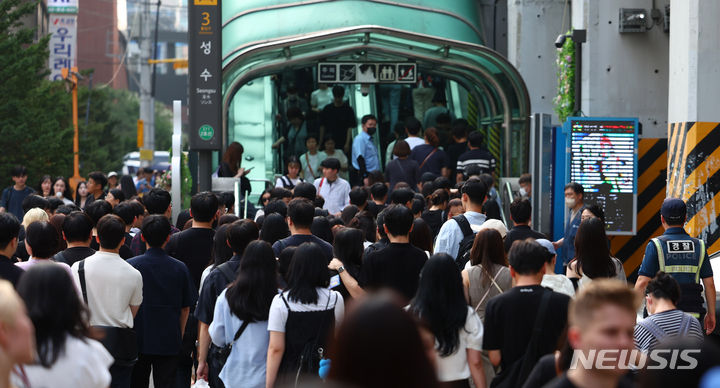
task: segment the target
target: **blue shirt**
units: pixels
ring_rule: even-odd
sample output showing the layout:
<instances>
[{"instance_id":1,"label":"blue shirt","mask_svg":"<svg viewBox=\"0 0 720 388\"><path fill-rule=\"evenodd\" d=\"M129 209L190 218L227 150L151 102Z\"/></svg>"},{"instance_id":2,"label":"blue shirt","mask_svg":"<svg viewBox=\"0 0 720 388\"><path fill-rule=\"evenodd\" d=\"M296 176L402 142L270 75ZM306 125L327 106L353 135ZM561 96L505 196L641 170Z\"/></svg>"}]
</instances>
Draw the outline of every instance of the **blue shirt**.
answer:
<instances>
[{"instance_id":1,"label":"blue shirt","mask_svg":"<svg viewBox=\"0 0 720 388\"><path fill-rule=\"evenodd\" d=\"M443 224L438 234L435 245L434 253L446 253L456 259L459 249L459 245L464 237L462 230L456 221L452 219L450 219ZM486 221L486 216L481 213L470 211L464 212L464 214L474 231Z\"/></svg>"},{"instance_id":2,"label":"blue shirt","mask_svg":"<svg viewBox=\"0 0 720 388\"><path fill-rule=\"evenodd\" d=\"M376 171L380 171L380 163L377 149L374 144L372 136L363 131L354 138L352 148L352 164L355 169L359 170L360 168L357 161L358 156L362 155L365 160L366 168L368 172Z\"/></svg>"},{"instance_id":3,"label":"blue shirt","mask_svg":"<svg viewBox=\"0 0 720 388\"><path fill-rule=\"evenodd\" d=\"M195 304L197 294L188 270L185 264L167 255L162 248L149 248L145 254L126 261L141 273L143 280L143 301L135 318L134 325L138 338L139 352L143 354L162 355L174 355L178 353L182 340L179 320L181 309Z\"/></svg>"},{"instance_id":4,"label":"blue shirt","mask_svg":"<svg viewBox=\"0 0 720 388\"><path fill-rule=\"evenodd\" d=\"M675 241L679 240L692 241L694 253L688 261L685 257L675 258L666 252L664 256L666 266L673 265L689 265L694 266L698 265L700 245L697 240L688 235L682 227L670 227L659 238L664 245L667 241ZM659 266L657 249L653 241L649 241L646 247L645 254L642 263L638 272L639 275L653 278L659 270ZM713 273L706 247L705 250L705 258L700 268L700 279L711 278ZM695 283L695 274L687 273L672 273L671 275L681 284L690 284Z\"/></svg>"},{"instance_id":5,"label":"blue shirt","mask_svg":"<svg viewBox=\"0 0 720 388\"><path fill-rule=\"evenodd\" d=\"M250 323L233 345L232 350L224 366L218 375L226 387L236 387L261 388L265 387L267 352L269 341L268 321ZM220 348L232 342L237 331L241 326L243 322L231 312L226 296L226 290L222 290L216 301L213 320L209 327L209 333L213 343Z\"/></svg>"},{"instance_id":6,"label":"blue shirt","mask_svg":"<svg viewBox=\"0 0 720 388\"><path fill-rule=\"evenodd\" d=\"M578 229L581 222L581 215L584 208L583 206L580 210L578 210L574 218L566 220L566 224L564 232L564 238L562 246L562 264L567 265L575 256L575 249L574 240Z\"/></svg>"}]
</instances>

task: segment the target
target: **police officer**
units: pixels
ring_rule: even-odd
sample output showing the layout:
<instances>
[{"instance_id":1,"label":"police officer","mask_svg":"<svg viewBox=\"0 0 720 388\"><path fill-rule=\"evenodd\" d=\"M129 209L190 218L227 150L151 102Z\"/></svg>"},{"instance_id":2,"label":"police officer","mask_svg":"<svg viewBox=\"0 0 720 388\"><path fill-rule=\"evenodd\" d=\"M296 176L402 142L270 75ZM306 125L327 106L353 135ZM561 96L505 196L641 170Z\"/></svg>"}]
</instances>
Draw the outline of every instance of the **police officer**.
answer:
<instances>
[{"instance_id":1,"label":"police officer","mask_svg":"<svg viewBox=\"0 0 720 388\"><path fill-rule=\"evenodd\" d=\"M675 198L666 198L663 203L661 210L661 220L665 233L657 238L653 238L647 245L635 287L640 294L644 294L647 284L658 271L662 271L671 275L677 280L681 288L681 297L677 304L677 308L689 313L699 319L704 325L706 333L710 334L714 329L716 321L715 316L715 303L716 293L713 278L713 272L707 254L707 250L704 241L689 236L682 227L686 221L687 207L683 200ZM704 287L707 304L707 314L703 306L702 291Z\"/></svg>"}]
</instances>

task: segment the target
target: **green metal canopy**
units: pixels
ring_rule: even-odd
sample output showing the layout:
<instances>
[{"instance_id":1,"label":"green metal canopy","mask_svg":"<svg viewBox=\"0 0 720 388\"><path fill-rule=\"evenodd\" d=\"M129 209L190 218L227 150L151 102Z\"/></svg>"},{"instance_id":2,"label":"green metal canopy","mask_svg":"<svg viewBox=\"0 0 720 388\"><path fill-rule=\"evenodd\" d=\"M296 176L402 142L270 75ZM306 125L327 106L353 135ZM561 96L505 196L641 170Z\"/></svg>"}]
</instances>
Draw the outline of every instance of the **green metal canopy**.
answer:
<instances>
[{"instance_id":1,"label":"green metal canopy","mask_svg":"<svg viewBox=\"0 0 720 388\"><path fill-rule=\"evenodd\" d=\"M310 66L321 61L414 61L422 71L436 74L457 82L467 89L478 105L478 121L485 125L501 127L504 134L503 160L505 175L518 175L527 168L527 157L517 144L525 144L528 134L530 106L527 90L519 73L502 55L484 46L474 1L470 0L437 1L335 0L284 1L255 0L226 2L222 6L223 24L223 90L224 144L227 144L227 125L229 105L239 88L256 78L295 68Z\"/></svg>"}]
</instances>

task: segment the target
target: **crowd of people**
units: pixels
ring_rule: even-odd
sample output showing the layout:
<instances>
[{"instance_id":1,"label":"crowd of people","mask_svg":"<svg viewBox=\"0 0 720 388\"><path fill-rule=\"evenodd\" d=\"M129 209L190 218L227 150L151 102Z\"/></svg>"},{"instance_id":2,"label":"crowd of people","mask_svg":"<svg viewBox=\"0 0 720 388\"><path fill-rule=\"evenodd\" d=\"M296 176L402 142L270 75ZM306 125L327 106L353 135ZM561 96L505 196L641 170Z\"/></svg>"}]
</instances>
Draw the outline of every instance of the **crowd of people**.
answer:
<instances>
[{"instance_id":1,"label":"crowd of people","mask_svg":"<svg viewBox=\"0 0 720 388\"><path fill-rule=\"evenodd\" d=\"M702 306L702 292L713 303L716 297L705 245L682 230L688 209L680 199L666 199L660 212L666 233L649 243L634 289L628 286L622 260L612 256L601 207L583 203L583 187L572 182L566 186L567 226L564 239L553 241L531 227L531 176L520 178L521 192L508 207L511 225L505 224L493 174L496 162L482 146L482 135L458 119L453 125L454 147L441 147L437 129L423 130L414 116L404 121L406 138L397 138L384 175L373 167L380 159L371 143L377 119L367 115L356 139L325 139L325 151L317 151L317 138L306 136L304 157L288 159L287 170L242 220L234 215L235 197L227 193L198 192L173 224L170 192L154 186L152 171L143 171L138 178L93 172L73 190L64 178L42 177L36 191L26 186L27 170L20 165L11 172L13 183L0 196L0 289L0 387L149 387L151 377L155 387L188 387L206 382L211 387L270 387L327 385L341 387L660 387L677 380L688 386L700 386L702 378L717 379L718 351L707 337L715 328L714 303ZM657 349L700 349L692 370L622 368L623 359L609 359L610 369L586 362L572 363L577 355L601 350L641 352L633 365L643 365L642 355ZM218 168L217 175L247 179L241 166L243 145L232 143ZM636 320L640 297L644 297L648 317ZM337 157L351 147L352 159Z\"/></svg>"}]
</instances>

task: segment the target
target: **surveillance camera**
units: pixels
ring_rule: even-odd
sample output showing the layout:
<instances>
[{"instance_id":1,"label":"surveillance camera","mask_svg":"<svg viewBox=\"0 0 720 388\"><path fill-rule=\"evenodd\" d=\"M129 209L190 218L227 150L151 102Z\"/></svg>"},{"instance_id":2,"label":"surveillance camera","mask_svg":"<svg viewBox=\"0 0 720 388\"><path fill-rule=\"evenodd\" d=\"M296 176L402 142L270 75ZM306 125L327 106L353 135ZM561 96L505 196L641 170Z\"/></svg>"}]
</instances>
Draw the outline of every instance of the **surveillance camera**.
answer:
<instances>
[{"instance_id":1,"label":"surveillance camera","mask_svg":"<svg viewBox=\"0 0 720 388\"><path fill-rule=\"evenodd\" d=\"M361 93L363 97L367 97L369 93L370 89L369 84L361 84Z\"/></svg>"},{"instance_id":2,"label":"surveillance camera","mask_svg":"<svg viewBox=\"0 0 720 388\"><path fill-rule=\"evenodd\" d=\"M559 49L563 47L566 40L567 36L563 34L560 34L555 41L555 47Z\"/></svg>"}]
</instances>

